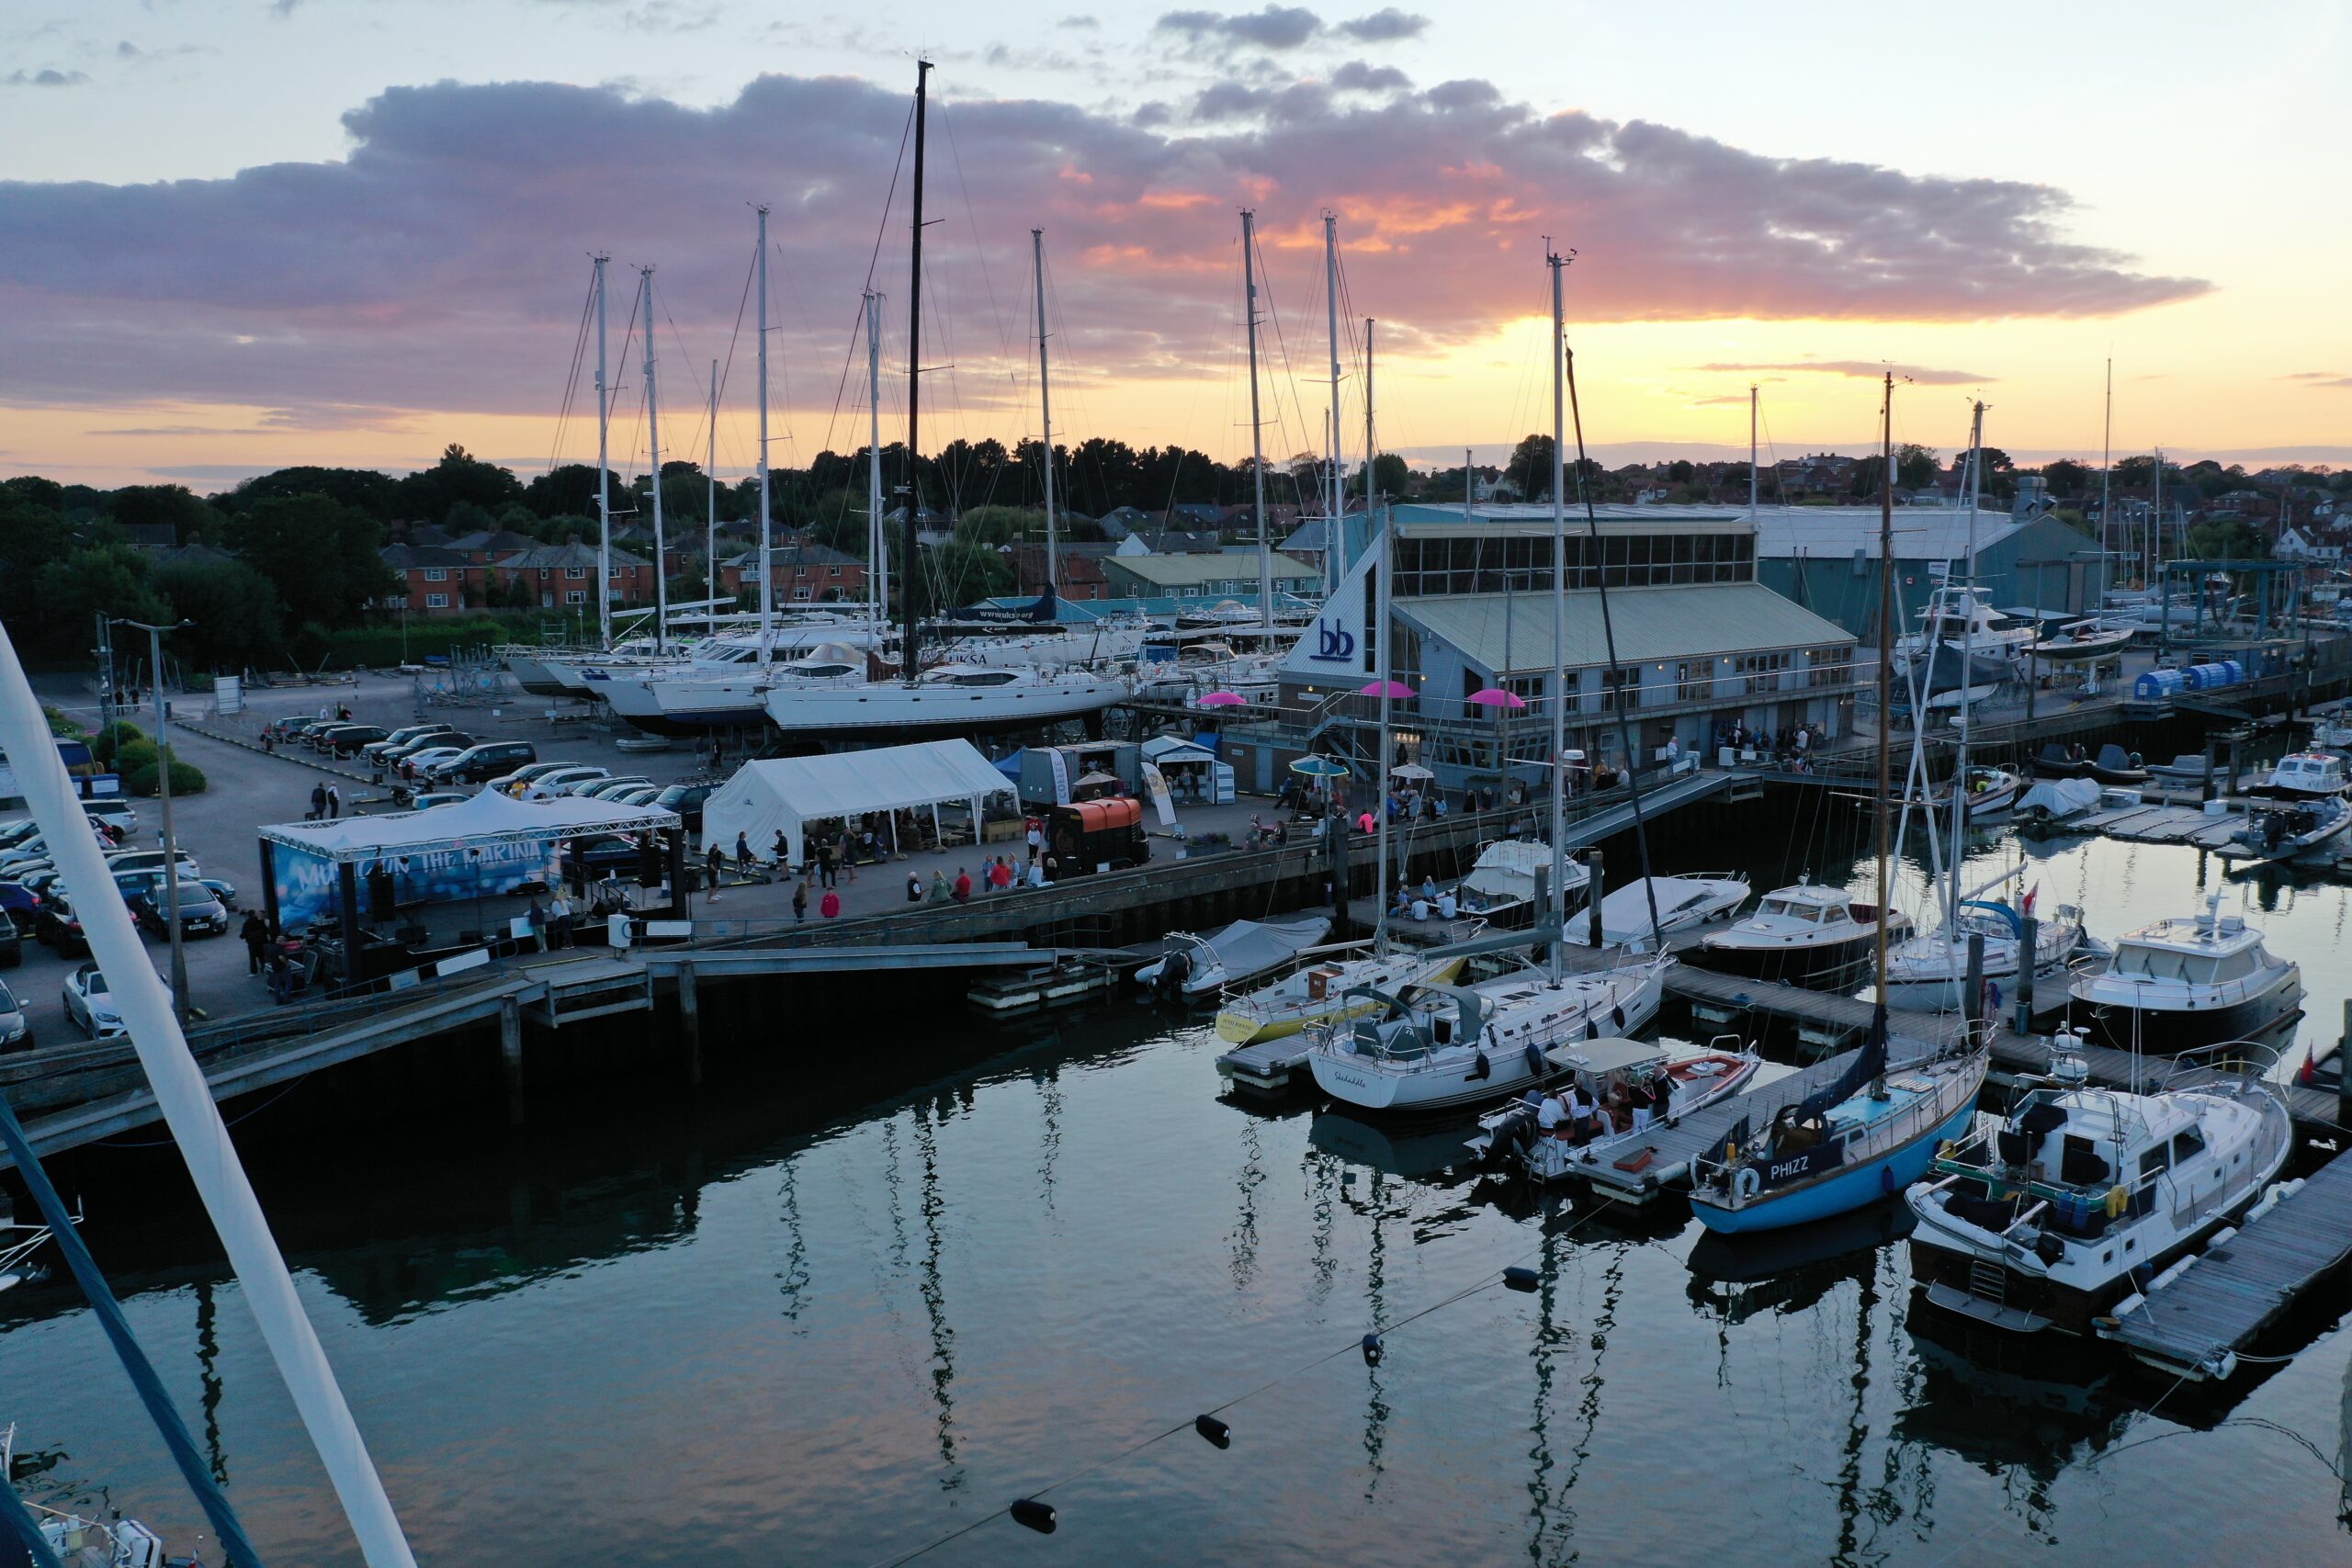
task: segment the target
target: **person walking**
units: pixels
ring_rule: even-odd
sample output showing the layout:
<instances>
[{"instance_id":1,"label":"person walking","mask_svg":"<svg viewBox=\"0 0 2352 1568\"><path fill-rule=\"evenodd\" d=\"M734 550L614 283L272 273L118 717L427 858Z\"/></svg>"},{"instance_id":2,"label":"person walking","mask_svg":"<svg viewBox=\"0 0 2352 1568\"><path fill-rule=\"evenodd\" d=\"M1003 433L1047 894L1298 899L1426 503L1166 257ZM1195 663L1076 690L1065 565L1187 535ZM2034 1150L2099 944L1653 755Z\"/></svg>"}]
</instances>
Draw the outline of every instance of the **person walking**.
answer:
<instances>
[{"instance_id":1,"label":"person walking","mask_svg":"<svg viewBox=\"0 0 2352 1568\"><path fill-rule=\"evenodd\" d=\"M808 889L806 876L797 880L792 904L793 912L796 925L804 921L808 904Z\"/></svg>"},{"instance_id":2,"label":"person walking","mask_svg":"<svg viewBox=\"0 0 2352 1568\"><path fill-rule=\"evenodd\" d=\"M572 944L573 913L563 886L560 883L552 889L552 897L548 910L552 944L555 948L570 948Z\"/></svg>"},{"instance_id":3,"label":"person walking","mask_svg":"<svg viewBox=\"0 0 2352 1568\"><path fill-rule=\"evenodd\" d=\"M310 799L311 808L309 820L319 820L325 818L327 805L327 796L324 783L316 783L311 794Z\"/></svg>"},{"instance_id":4,"label":"person walking","mask_svg":"<svg viewBox=\"0 0 2352 1568\"><path fill-rule=\"evenodd\" d=\"M331 784L326 788L325 794L328 818L332 819L338 818L342 803L338 786Z\"/></svg>"},{"instance_id":5,"label":"person walking","mask_svg":"<svg viewBox=\"0 0 2352 1568\"><path fill-rule=\"evenodd\" d=\"M724 852L715 841L708 848L706 858L708 891L708 900L714 903L718 901L718 890L724 872Z\"/></svg>"},{"instance_id":6,"label":"person walking","mask_svg":"<svg viewBox=\"0 0 2352 1568\"><path fill-rule=\"evenodd\" d=\"M837 864L838 848L834 841L829 839L820 842L817 850L822 887L831 888L837 886Z\"/></svg>"},{"instance_id":7,"label":"person walking","mask_svg":"<svg viewBox=\"0 0 2352 1568\"><path fill-rule=\"evenodd\" d=\"M257 911L248 911L239 933L249 955L249 976L257 976L264 973L268 943L267 925Z\"/></svg>"}]
</instances>

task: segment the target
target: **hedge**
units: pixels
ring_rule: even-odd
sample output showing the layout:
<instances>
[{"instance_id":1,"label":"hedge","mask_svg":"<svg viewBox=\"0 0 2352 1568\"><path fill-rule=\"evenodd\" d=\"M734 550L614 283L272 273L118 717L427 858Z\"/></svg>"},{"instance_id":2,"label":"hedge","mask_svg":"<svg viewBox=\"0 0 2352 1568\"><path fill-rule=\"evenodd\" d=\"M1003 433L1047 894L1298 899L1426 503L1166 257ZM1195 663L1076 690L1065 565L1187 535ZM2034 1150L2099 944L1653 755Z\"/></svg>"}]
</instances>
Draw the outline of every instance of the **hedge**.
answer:
<instances>
[{"instance_id":1,"label":"hedge","mask_svg":"<svg viewBox=\"0 0 2352 1568\"><path fill-rule=\"evenodd\" d=\"M115 763L124 789L130 795L153 797L159 793L157 750L153 741L143 739L134 741L126 740ZM207 777L196 767L175 759L171 761L170 784L175 796L200 794L207 788Z\"/></svg>"}]
</instances>

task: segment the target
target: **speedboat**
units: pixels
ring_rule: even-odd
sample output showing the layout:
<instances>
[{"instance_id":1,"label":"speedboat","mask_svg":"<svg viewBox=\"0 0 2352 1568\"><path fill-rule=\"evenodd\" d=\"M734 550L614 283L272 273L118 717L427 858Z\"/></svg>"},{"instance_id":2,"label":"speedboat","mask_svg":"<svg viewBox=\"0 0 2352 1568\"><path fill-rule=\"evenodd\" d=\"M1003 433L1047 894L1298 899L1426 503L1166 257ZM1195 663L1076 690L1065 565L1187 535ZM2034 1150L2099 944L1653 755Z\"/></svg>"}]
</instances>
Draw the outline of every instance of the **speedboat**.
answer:
<instances>
[{"instance_id":1,"label":"speedboat","mask_svg":"<svg viewBox=\"0 0 2352 1568\"><path fill-rule=\"evenodd\" d=\"M1532 967L1471 986L1428 986L1371 995L1374 1009L1351 1020L1311 1029L1308 1059L1320 1092L1361 1112L1403 1114L1444 1111L1493 1102L1549 1080L1558 1070L1544 1054L1557 1044L1636 1032L1657 1014L1668 959L1652 959L1555 981Z\"/></svg>"},{"instance_id":2,"label":"speedboat","mask_svg":"<svg viewBox=\"0 0 2352 1568\"><path fill-rule=\"evenodd\" d=\"M2045 637L2027 649L2036 659L2063 663L2077 663L2120 656L2136 634L2132 626L2106 624L2096 618L2066 625L2055 637Z\"/></svg>"},{"instance_id":3,"label":"speedboat","mask_svg":"<svg viewBox=\"0 0 2352 1568\"><path fill-rule=\"evenodd\" d=\"M1405 987L1448 984L1456 978L1464 961L1458 957L1433 958L1424 953L1396 952L1355 957L1310 958L1295 972L1245 994L1227 996L1215 1024L1218 1037L1238 1046L1293 1035L1308 1027L1351 1018L1374 1010L1378 1004L1362 992L1394 992Z\"/></svg>"},{"instance_id":4,"label":"speedboat","mask_svg":"<svg viewBox=\"0 0 2352 1568\"><path fill-rule=\"evenodd\" d=\"M2005 903L1967 898L1960 903L1956 919L1936 931L1909 938L1889 952L1886 984L1892 1005L1936 1012L1960 1010L1964 998L1971 936L1984 936L1983 977L2015 995L2025 929L2023 912ZM2052 918L2037 922L2032 962L2036 980L2062 973L2085 942L2080 910L2062 904Z\"/></svg>"},{"instance_id":5,"label":"speedboat","mask_svg":"<svg viewBox=\"0 0 2352 1568\"><path fill-rule=\"evenodd\" d=\"M1996 658L2019 654L2034 643L2037 633L2030 622L2002 615L1991 607L1989 590L1971 585L1953 585L1937 588L1920 612L1921 630L1899 637L1894 650L1898 657L1910 660L1935 646Z\"/></svg>"},{"instance_id":6,"label":"speedboat","mask_svg":"<svg viewBox=\"0 0 2352 1568\"><path fill-rule=\"evenodd\" d=\"M1918 1179L1940 1144L1968 1128L1990 1061L1989 1048L1980 1044L1949 1054L1928 1055L1890 1068L1884 1036L1875 1032L1839 1077L1803 1101L1783 1106L1762 1130L1752 1134L1744 1117L1707 1156L1693 1161L1690 1201L1694 1213L1709 1230L1727 1235L1779 1229L1840 1214L1874 1203Z\"/></svg>"},{"instance_id":7,"label":"speedboat","mask_svg":"<svg viewBox=\"0 0 2352 1568\"><path fill-rule=\"evenodd\" d=\"M1040 728L1063 721L1088 717L1130 697L1126 679L1083 671L1060 671L949 663L923 671L916 681L876 682L844 687L778 685L768 690L764 703L767 714L787 742L838 738L955 736Z\"/></svg>"},{"instance_id":8,"label":"speedboat","mask_svg":"<svg viewBox=\"0 0 2352 1568\"><path fill-rule=\"evenodd\" d=\"M1755 913L1703 939L1697 964L1718 972L1820 988L1850 988L1870 962L1882 925L1876 907L1854 901L1843 887L1814 884L1807 880L1764 894ZM1885 920L1887 941L1899 942L1911 932L1911 921L1897 911Z\"/></svg>"},{"instance_id":9,"label":"speedboat","mask_svg":"<svg viewBox=\"0 0 2352 1568\"><path fill-rule=\"evenodd\" d=\"M1749 888L1744 873L1705 874L1639 878L1604 896L1599 906L1600 945L1645 948L1653 942L1729 916L1746 900ZM1569 920L1566 940L1579 945L1592 945L1592 920L1581 918ZM1652 919L1653 897L1656 909L1655 931Z\"/></svg>"},{"instance_id":10,"label":"speedboat","mask_svg":"<svg viewBox=\"0 0 2352 1568\"><path fill-rule=\"evenodd\" d=\"M1597 1127L1576 1128L1564 1120L1549 1130L1542 1127L1543 1097L1532 1090L1521 1103L1480 1118L1480 1131L1466 1141L1469 1150L1482 1161L1508 1160L1535 1181L1556 1181L1638 1146L1655 1120L1671 1125L1676 1119L1741 1091L1754 1080L1763 1065L1760 1056L1731 1036L1706 1046L1667 1039L1651 1045L1623 1038L1605 1038L1554 1047L1545 1054L1555 1068L1574 1079L1577 1089L1601 1110Z\"/></svg>"},{"instance_id":11,"label":"speedboat","mask_svg":"<svg viewBox=\"0 0 2352 1568\"><path fill-rule=\"evenodd\" d=\"M2343 757L2320 751L2291 752L2280 758L2263 784L2247 787L2245 795L2276 798L2305 798L2344 795L2348 781Z\"/></svg>"},{"instance_id":12,"label":"speedboat","mask_svg":"<svg viewBox=\"0 0 2352 1568\"><path fill-rule=\"evenodd\" d=\"M1532 924L1537 913L1536 895L1539 877L1548 880L1553 868L1553 851L1542 841L1498 839L1482 848L1471 871L1457 882L1453 890L1458 913L1464 917L1478 919L1498 929L1517 929ZM1566 892L1573 897L1589 884L1589 868L1575 860L1566 860L1562 870Z\"/></svg>"},{"instance_id":13,"label":"speedboat","mask_svg":"<svg viewBox=\"0 0 2352 1568\"><path fill-rule=\"evenodd\" d=\"M2247 824L2217 851L2225 859L2267 862L2292 859L2325 844L2341 835L2352 822L2352 803L2338 795L2311 797L2270 806L2256 806L2249 811Z\"/></svg>"},{"instance_id":14,"label":"speedboat","mask_svg":"<svg viewBox=\"0 0 2352 1568\"><path fill-rule=\"evenodd\" d=\"M2010 769L1972 764L1965 769L1962 783L1963 810L1971 819L2007 811L2017 805L2026 782ZM1948 807L1951 801L1949 787L1939 795L1939 807Z\"/></svg>"},{"instance_id":15,"label":"speedboat","mask_svg":"<svg viewBox=\"0 0 2352 1568\"><path fill-rule=\"evenodd\" d=\"M1238 920L1207 936L1175 931L1163 938L1162 955L1135 971L1135 981L1163 994L1198 999L1268 974L1325 940L1332 927L1329 915L1308 915L1271 921Z\"/></svg>"},{"instance_id":16,"label":"speedboat","mask_svg":"<svg viewBox=\"0 0 2352 1568\"><path fill-rule=\"evenodd\" d=\"M1913 1272L1930 1303L1994 1327L2028 1333L2052 1329L2086 1335L2131 1319L2165 1272L2254 1207L2289 1156L2294 1139L2287 1106L2251 1067L2228 1079L2214 1081L2201 1062L2196 1085L2143 1095L2090 1088L2079 1055L2055 1054L2050 1081L2028 1093L2003 1120L1982 1128L1938 1157L1905 1198L1918 1220L1910 1240Z\"/></svg>"},{"instance_id":17,"label":"speedboat","mask_svg":"<svg viewBox=\"0 0 2352 1568\"><path fill-rule=\"evenodd\" d=\"M2072 757L2055 742L2046 745L2030 765L2035 777L2049 779L2087 778L2104 785L2139 786L2148 783L2151 774L2136 753L2128 753L2113 742L2103 745L2095 759Z\"/></svg>"},{"instance_id":18,"label":"speedboat","mask_svg":"<svg viewBox=\"0 0 2352 1568\"><path fill-rule=\"evenodd\" d=\"M2158 920L2119 938L2112 959L2102 968L2076 973L2069 987L2077 1022L2086 1022L2098 1043L2168 1055L2231 1041L2266 1041L2301 1018L2304 994L2298 964L2267 953L2263 934L2238 916L2219 915L2220 895L2214 895L2203 914Z\"/></svg>"}]
</instances>

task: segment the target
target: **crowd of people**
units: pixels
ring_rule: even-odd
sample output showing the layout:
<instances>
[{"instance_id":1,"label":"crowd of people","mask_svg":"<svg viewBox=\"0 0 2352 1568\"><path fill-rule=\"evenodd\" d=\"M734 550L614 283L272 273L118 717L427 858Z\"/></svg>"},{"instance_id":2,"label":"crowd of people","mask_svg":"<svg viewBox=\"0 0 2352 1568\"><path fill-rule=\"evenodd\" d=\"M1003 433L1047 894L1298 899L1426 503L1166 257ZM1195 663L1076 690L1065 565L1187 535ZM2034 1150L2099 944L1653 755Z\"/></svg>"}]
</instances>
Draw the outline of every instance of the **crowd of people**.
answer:
<instances>
[{"instance_id":1,"label":"crowd of people","mask_svg":"<svg viewBox=\"0 0 2352 1568\"><path fill-rule=\"evenodd\" d=\"M1538 1106L1537 1123L1540 1133L1577 1145L1622 1134L1638 1131L1670 1114L1675 1084L1670 1075L1662 1070L1634 1083L1614 1076L1598 1089L1580 1074L1549 1091Z\"/></svg>"}]
</instances>

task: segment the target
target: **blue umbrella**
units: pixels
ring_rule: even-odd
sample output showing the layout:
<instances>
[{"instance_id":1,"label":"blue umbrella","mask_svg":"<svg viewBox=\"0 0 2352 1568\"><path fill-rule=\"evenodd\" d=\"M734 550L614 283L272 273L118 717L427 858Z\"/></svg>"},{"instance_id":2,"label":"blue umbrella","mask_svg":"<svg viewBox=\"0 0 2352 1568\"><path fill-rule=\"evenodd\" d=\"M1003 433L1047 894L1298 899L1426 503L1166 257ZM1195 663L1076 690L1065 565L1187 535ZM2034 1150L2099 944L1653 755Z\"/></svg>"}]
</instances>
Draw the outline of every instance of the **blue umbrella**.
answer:
<instances>
[{"instance_id":1,"label":"blue umbrella","mask_svg":"<svg viewBox=\"0 0 2352 1568\"><path fill-rule=\"evenodd\" d=\"M1290 767L1291 772L1317 778L1333 778L1349 776L1351 770L1344 764L1332 759L1317 754L1309 754L1291 762Z\"/></svg>"}]
</instances>

